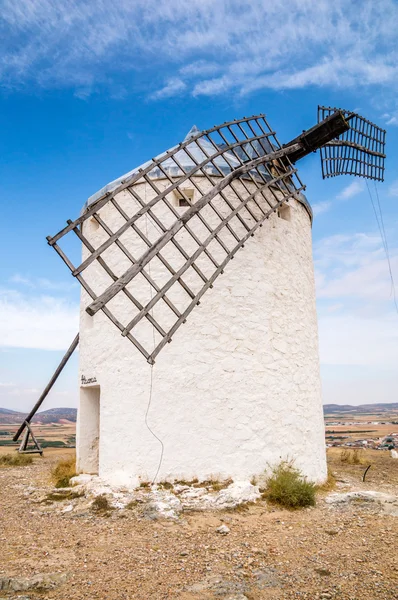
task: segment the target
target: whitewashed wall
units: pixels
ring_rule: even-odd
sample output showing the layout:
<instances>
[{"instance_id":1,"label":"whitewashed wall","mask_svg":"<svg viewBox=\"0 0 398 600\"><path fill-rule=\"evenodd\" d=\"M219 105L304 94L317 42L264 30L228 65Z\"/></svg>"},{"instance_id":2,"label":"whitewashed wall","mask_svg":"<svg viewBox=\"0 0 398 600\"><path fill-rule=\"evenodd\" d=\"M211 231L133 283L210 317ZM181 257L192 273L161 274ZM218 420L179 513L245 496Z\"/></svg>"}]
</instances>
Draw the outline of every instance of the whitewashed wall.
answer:
<instances>
[{"instance_id":1,"label":"whitewashed wall","mask_svg":"<svg viewBox=\"0 0 398 600\"><path fill-rule=\"evenodd\" d=\"M310 480L321 481L326 477L324 433L320 381L310 218L304 206L296 201L290 201L290 222L273 215L227 266L224 275L220 276L167 346L160 353L153 368L153 393L147 423L165 445L158 481L165 480L219 477L249 478L283 459L292 459ZM95 383L83 386L79 421L78 464L80 470L90 472L95 461L89 443L85 442L85 431L92 431L90 411L85 408L85 390L92 385L100 385L99 475L112 483L134 486L141 481L152 481L158 467L161 447L144 422L149 400L151 368L138 351L101 312L91 318L83 309L91 302L84 291L82 295L80 337L80 376L97 379ZM131 265L118 250L113 248L107 251L106 257L118 276ZM92 287L108 285L112 282L97 265L92 264L90 274ZM125 311L129 310L132 318L131 304L119 294L112 302L112 310L126 322ZM84 232L96 246L107 237L91 222L86 222ZM123 223L107 205L99 212L114 231ZM138 258L145 249L129 232L122 239ZM138 335L152 347L153 329L145 320ZM141 293L143 305L150 297L149 284L144 280L135 282L137 293ZM123 191L116 199L131 213L131 196ZM154 316L167 318L164 303L154 309ZM137 191L149 200L153 192L140 186ZM148 237L155 239L160 235L148 224ZM162 277L161 270L152 265L151 275ZM185 278L194 286L194 273ZM178 304L178 291L170 298Z\"/></svg>"}]
</instances>

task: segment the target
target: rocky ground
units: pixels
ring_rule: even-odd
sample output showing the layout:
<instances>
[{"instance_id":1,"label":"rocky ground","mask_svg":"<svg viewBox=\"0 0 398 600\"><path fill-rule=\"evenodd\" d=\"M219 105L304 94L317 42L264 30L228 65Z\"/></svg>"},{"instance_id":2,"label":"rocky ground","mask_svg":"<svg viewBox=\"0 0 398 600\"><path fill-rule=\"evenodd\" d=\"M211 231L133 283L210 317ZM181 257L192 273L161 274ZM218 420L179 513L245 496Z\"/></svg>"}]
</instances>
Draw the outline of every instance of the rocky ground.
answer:
<instances>
[{"instance_id":1,"label":"rocky ground","mask_svg":"<svg viewBox=\"0 0 398 600\"><path fill-rule=\"evenodd\" d=\"M49 451L43 459L37 458L32 466L0 469L0 598L27 600L46 597L59 600L82 599L121 600L125 599L234 600L291 599L295 598L356 600L371 599L397 600L398 596L398 515L393 502L384 504L360 494L348 501L330 503L330 493L374 490L390 496L398 496L398 460L391 458L388 452L366 452L358 466L342 463L338 449L329 449L329 461L338 481L335 491L318 493L317 507L296 511L279 510L259 500L245 508L199 511L184 508L177 518L166 519L149 508L145 502L133 502L126 508L96 512L91 506L92 498L54 499L49 473L54 458ZM361 480L366 464L372 464L364 484Z\"/></svg>"}]
</instances>

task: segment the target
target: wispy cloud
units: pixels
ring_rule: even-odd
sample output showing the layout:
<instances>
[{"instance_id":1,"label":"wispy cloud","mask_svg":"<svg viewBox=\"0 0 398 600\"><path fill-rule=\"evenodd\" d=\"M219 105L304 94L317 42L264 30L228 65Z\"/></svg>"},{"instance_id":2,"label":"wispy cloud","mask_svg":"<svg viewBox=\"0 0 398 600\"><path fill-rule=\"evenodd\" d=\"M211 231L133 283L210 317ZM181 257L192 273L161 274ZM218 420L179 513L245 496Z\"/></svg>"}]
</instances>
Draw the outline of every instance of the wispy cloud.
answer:
<instances>
[{"instance_id":1,"label":"wispy cloud","mask_svg":"<svg viewBox=\"0 0 398 600\"><path fill-rule=\"evenodd\" d=\"M364 182L356 179L354 181L347 186L338 194L337 198L340 199L345 200L353 197L361 193L364 189Z\"/></svg>"},{"instance_id":2,"label":"wispy cloud","mask_svg":"<svg viewBox=\"0 0 398 600\"><path fill-rule=\"evenodd\" d=\"M172 97L177 95L181 92L185 90L187 86L180 78L171 78L163 87L150 95L150 99L157 100Z\"/></svg>"},{"instance_id":3,"label":"wispy cloud","mask_svg":"<svg viewBox=\"0 0 398 600\"><path fill-rule=\"evenodd\" d=\"M387 125L398 125L398 111L395 113L386 113L382 115L382 117Z\"/></svg>"},{"instance_id":4,"label":"wispy cloud","mask_svg":"<svg viewBox=\"0 0 398 600\"><path fill-rule=\"evenodd\" d=\"M62 350L69 346L78 329L78 306L63 299L43 295L35 297L30 293L23 294L14 290L0 290L0 345L4 347L25 348L32 348L48 350Z\"/></svg>"},{"instance_id":5,"label":"wispy cloud","mask_svg":"<svg viewBox=\"0 0 398 600\"><path fill-rule=\"evenodd\" d=\"M388 192L389 196L398 197L398 179L391 184L388 190Z\"/></svg>"},{"instance_id":6,"label":"wispy cloud","mask_svg":"<svg viewBox=\"0 0 398 600\"><path fill-rule=\"evenodd\" d=\"M161 99L188 92L194 95L215 95L230 90L243 94L259 89L292 89L310 86L345 87L381 85L396 86L398 71L396 36L398 6L394 0L362 0L361 6L341 0L293 0L287 3L282 0L245 2L241 0L192 0L188 3L182 0L117 0L112 3L99 0L84 3L74 0L55 2L48 0L3 0L0 22L0 82L7 88L35 83L39 86L73 86L78 96L84 98L100 85L119 86L118 73L124 84L128 81L140 82L140 90L155 99Z\"/></svg>"},{"instance_id":7,"label":"wispy cloud","mask_svg":"<svg viewBox=\"0 0 398 600\"><path fill-rule=\"evenodd\" d=\"M398 354L398 317L393 302L390 276L382 242L376 233L358 233L351 235L335 235L324 238L314 244L314 252L316 273L321 357L322 363L327 364L381 366L388 368L395 368ZM391 244L390 253L392 271L398 279L398 246ZM396 239L392 234L389 239Z\"/></svg>"},{"instance_id":8,"label":"wispy cloud","mask_svg":"<svg viewBox=\"0 0 398 600\"><path fill-rule=\"evenodd\" d=\"M69 291L73 288L77 288L78 284L74 281L52 281L48 279L39 277L40 278L34 278L16 273L10 277L9 282L24 287L41 291L58 291L62 292Z\"/></svg>"},{"instance_id":9,"label":"wispy cloud","mask_svg":"<svg viewBox=\"0 0 398 600\"><path fill-rule=\"evenodd\" d=\"M314 216L316 217L324 213L329 211L333 204L329 201L320 201L322 202L315 203L311 205Z\"/></svg>"}]
</instances>

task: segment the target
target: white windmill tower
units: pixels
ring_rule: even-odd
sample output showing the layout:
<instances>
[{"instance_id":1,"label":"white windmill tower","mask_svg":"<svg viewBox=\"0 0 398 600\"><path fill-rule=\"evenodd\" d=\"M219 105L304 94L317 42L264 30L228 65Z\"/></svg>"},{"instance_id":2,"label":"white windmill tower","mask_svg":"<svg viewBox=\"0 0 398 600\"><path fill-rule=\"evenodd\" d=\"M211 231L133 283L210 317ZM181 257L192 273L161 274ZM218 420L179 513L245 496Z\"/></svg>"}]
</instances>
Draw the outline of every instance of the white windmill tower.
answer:
<instances>
[{"instance_id":1,"label":"white windmill tower","mask_svg":"<svg viewBox=\"0 0 398 600\"><path fill-rule=\"evenodd\" d=\"M107 481L134 487L141 481L222 478L247 479L286 458L293 459L305 476L316 482L326 478L326 468L311 239L312 213L293 163L321 147L324 177L347 173L383 180L385 132L354 114L339 110L320 108L319 124L282 147L263 115L235 120L202 132L193 127L182 143L115 181L90 198L80 217L48 240L82 285L80 331L80 398L77 435L78 471L98 474ZM84 247L81 265L74 266L58 244L67 234L75 234Z\"/></svg>"}]
</instances>

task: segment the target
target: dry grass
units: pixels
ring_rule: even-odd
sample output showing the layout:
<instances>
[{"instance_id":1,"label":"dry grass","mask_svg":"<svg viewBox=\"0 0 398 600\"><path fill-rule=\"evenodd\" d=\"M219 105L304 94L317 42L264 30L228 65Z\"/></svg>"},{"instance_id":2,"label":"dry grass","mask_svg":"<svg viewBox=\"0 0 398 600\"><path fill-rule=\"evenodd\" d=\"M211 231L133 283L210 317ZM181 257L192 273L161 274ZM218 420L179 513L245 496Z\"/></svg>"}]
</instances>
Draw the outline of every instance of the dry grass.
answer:
<instances>
[{"instance_id":1,"label":"dry grass","mask_svg":"<svg viewBox=\"0 0 398 600\"><path fill-rule=\"evenodd\" d=\"M0 457L0 466L24 466L29 465L33 463L33 459L30 455L15 453L17 454L5 454Z\"/></svg>"},{"instance_id":2,"label":"dry grass","mask_svg":"<svg viewBox=\"0 0 398 600\"><path fill-rule=\"evenodd\" d=\"M328 492L333 490L336 486L336 478L330 467L328 465L327 477L326 481L322 484L318 486L317 485L317 490L322 492L323 491Z\"/></svg>"},{"instance_id":3,"label":"dry grass","mask_svg":"<svg viewBox=\"0 0 398 600\"><path fill-rule=\"evenodd\" d=\"M357 465L364 464L363 455L363 450L356 448L352 450L348 449L342 450L340 456L340 461L343 463L352 464Z\"/></svg>"},{"instance_id":4,"label":"dry grass","mask_svg":"<svg viewBox=\"0 0 398 600\"><path fill-rule=\"evenodd\" d=\"M113 508L110 504L107 498L104 494L97 496L94 500L91 506L92 510L99 513L107 513L111 510L113 510Z\"/></svg>"},{"instance_id":5,"label":"dry grass","mask_svg":"<svg viewBox=\"0 0 398 600\"><path fill-rule=\"evenodd\" d=\"M51 471L51 477L54 484L56 488L60 488L69 487L70 483L70 479L76 475L76 460L75 455L67 459L61 459Z\"/></svg>"},{"instance_id":6,"label":"dry grass","mask_svg":"<svg viewBox=\"0 0 398 600\"><path fill-rule=\"evenodd\" d=\"M299 470L294 467L292 463L288 462L282 462L272 470L272 474L267 481L267 486L263 494L263 498L273 503L275 503L287 508L295 509L315 505L315 498L316 486L304 478Z\"/></svg>"}]
</instances>

